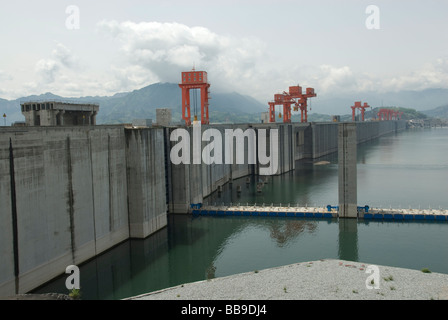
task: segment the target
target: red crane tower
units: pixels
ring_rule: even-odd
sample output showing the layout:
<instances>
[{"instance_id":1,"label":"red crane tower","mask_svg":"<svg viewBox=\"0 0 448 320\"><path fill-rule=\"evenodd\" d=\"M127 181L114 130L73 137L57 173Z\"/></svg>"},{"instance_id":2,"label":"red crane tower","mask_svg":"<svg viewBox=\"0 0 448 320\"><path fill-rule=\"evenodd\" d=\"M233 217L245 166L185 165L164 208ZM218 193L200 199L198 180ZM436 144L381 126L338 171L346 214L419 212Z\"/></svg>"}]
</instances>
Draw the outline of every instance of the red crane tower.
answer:
<instances>
[{"instance_id":1,"label":"red crane tower","mask_svg":"<svg viewBox=\"0 0 448 320\"><path fill-rule=\"evenodd\" d=\"M301 114L301 122L307 122L307 102L308 98L314 97L318 96L317 95L314 90L314 88L306 88L306 92L303 94L300 86L294 86L289 88L290 92L294 98L298 98L298 102L296 104L293 111L297 111L297 108L300 108Z\"/></svg>"},{"instance_id":2,"label":"red crane tower","mask_svg":"<svg viewBox=\"0 0 448 320\"><path fill-rule=\"evenodd\" d=\"M392 119L399 120L401 120L401 117L403 114L404 113L397 110L393 110L392 112L391 110L392 118Z\"/></svg>"},{"instance_id":3,"label":"red crane tower","mask_svg":"<svg viewBox=\"0 0 448 320\"><path fill-rule=\"evenodd\" d=\"M385 120L393 120L395 117L395 120L401 119L401 117L403 114L404 113L397 110L383 108L381 109L380 109L378 113L378 117L380 121Z\"/></svg>"},{"instance_id":4,"label":"red crane tower","mask_svg":"<svg viewBox=\"0 0 448 320\"><path fill-rule=\"evenodd\" d=\"M362 106L360 101L358 101L354 103L354 106L351 106L352 110L352 121L355 121L355 115L356 109L360 109L361 111L361 116L362 120L360 121L364 121L365 119L365 109L369 108L370 106L366 103L365 102Z\"/></svg>"},{"instance_id":5,"label":"red crane tower","mask_svg":"<svg viewBox=\"0 0 448 320\"><path fill-rule=\"evenodd\" d=\"M316 93L314 92L314 88L306 88L306 92L302 94L302 87L298 85L289 87L289 92L284 92L280 94L274 94L274 101L269 102L270 110L270 122L275 122L275 105L283 105L283 122L287 123L291 122L291 105L295 104L294 105L294 111L301 110L301 122L307 122L307 100L312 97L316 97Z\"/></svg>"},{"instance_id":6,"label":"red crane tower","mask_svg":"<svg viewBox=\"0 0 448 320\"><path fill-rule=\"evenodd\" d=\"M291 105L296 102L295 101L291 99L291 98L288 94L284 92L284 93L274 95L274 101L268 102L270 109L270 122L275 122L275 106L278 105L283 105L283 122L286 123L290 123L291 121Z\"/></svg>"},{"instance_id":7,"label":"red crane tower","mask_svg":"<svg viewBox=\"0 0 448 320\"><path fill-rule=\"evenodd\" d=\"M201 95L201 124L209 124L209 112L208 110L209 104L208 100L210 99L208 90L210 85L207 81L207 72L203 71L195 71L193 67L193 71L182 72L182 83L178 85L182 90L182 118L187 126L191 125L190 100L190 89L200 89ZM194 120L197 120L197 114L194 115Z\"/></svg>"},{"instance_id":8,"label":"red crane tower","mask_svg":"<svg viewBox=\"0 0 448 320\"><path fill-rule=\"evenodd\" d=\"M377 116L378 114L379 121L388 120L389 120L390 109L387 109L383 108L379 110Z\"/></svg>"}]
</instances>

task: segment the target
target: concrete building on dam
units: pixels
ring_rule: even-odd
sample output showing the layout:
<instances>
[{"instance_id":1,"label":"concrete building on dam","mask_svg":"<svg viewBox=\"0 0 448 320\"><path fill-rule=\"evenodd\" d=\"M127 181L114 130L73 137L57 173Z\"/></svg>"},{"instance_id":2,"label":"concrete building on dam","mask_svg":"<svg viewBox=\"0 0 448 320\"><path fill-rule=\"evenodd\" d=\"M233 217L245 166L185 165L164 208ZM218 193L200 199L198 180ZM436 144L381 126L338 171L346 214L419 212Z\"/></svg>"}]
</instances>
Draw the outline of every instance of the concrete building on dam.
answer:
<instances>
[{"instance_id":1,"label":"concrete building on dam","mask_svg":"<svg viewBox=\"0 0 448 320\"><path fill-rule=\"evenodd\" d=\"M78 265L130 238L145 238L167 226L168 214L191 212L191 205L203 202L206 197L233 179L259 174L260 164L239 163L221 164L173 164L170 160L170 151L177 142L170 139L171 133L179 127L174 125L136 128L128 128L123 125L109 125L93 126L98 109L93 105L78 105L60 104L49 102L22 103L22 110L27 118L28 126L0 128L0 252L3 258L0 267L0 297L27 292L64 273L68 265ZM338 122L321 123L287 123L219 124L203 125L201 130L214 129L224 135L226 129L254 129L258 142L260 129L278 129L278 169L274 174L281 174L295 169L296 160L317 158L338 151ZM385 134L405 130L405 121L356 122L356 143L365 142ZM201 141L200 151L210 142ZM244 149L247 157L248 147L246 142ZM191 127L181 126L191 132ZM237 151L235 142L233 154ZM226 156L223 145L222 155Z\"/></svg>"},{"instance_id":2,"label":"concrete building on dam","mask_svg":"<svg viewBox=\"0 0 448 320\"><path fill-rule=\"evenodd\" d=\"M21 103L21 111L25 118L25 126L67 126L90 125L96 125L96 116L99 110L99 104L82 104L66 102L52 101L30 101L28 102Z\"/></svg>"}]
</instances>

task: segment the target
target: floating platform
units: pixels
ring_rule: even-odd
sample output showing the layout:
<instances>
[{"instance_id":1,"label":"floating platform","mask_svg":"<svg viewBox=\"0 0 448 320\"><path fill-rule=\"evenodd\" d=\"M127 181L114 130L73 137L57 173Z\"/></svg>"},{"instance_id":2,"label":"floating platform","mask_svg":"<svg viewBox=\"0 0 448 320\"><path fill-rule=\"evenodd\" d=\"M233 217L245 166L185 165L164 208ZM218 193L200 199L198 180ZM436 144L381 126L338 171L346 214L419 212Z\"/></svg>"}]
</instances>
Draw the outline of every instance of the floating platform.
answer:
<instances>
[{"instance_id":1,"label":"floating platform","mask_svg":"<svg viewBox=\"0 0 448 320\"><path fill-rule=\"evenodd\" d=\"M327 219L338 218L338 208L329 206L325 207L296 207L266 206L249 205L243 206L206 206L194 205L192 211L193 216L242 216L265 217L290 217L313 218L320 218ZM368 220L406 221L407 220L448 221L448 210L423 209L388 209L370 208L366 207L358 207L358 218Z\"/></svg>"},{"instance_id":2,"label":"floating platform","mask_svg":"<svg viewBox=\"0 0 448 320\"><path fill-rule=\"evenodd\" d=\"M372 220L394 220L396 221L411 220L442 221L448 221L448 210L434 209L377 209L373 208L370 212L362 214L362 218Z\"/></svg>"}]
</instances>

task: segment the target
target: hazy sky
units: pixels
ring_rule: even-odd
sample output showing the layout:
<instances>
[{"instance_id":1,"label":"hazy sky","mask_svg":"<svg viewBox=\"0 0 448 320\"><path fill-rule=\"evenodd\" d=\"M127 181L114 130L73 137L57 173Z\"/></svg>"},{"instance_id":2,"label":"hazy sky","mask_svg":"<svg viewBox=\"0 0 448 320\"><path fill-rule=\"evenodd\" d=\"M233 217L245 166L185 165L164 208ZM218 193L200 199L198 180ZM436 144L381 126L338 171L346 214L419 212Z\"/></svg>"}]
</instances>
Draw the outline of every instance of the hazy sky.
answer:
<instances>
[{"instance_id":1,"label":"hazy sky","mask_svg":"<svg viewBox=\"0 0 448 320\"><path fill-rule=\"evenodd\" d=\"M207 71L212 91L235 91L253 96L262 101L271 99L274 93L297 84L314 87L318 94L370 90L392 90L436 88L448 88L448 0L416 1L335 0L313 1L140 1L83 1L75 0L1 1L0 18L0 97L8 99L48 92L68 97L95 95L111 95L117 92L131 91L156 82L179 82L181 72L194 68ZM368 5L375 5L379 10L378 17L366 12ZM379 24L379 29L367 29L366 21Z\"/></svg>"}]
</instances>

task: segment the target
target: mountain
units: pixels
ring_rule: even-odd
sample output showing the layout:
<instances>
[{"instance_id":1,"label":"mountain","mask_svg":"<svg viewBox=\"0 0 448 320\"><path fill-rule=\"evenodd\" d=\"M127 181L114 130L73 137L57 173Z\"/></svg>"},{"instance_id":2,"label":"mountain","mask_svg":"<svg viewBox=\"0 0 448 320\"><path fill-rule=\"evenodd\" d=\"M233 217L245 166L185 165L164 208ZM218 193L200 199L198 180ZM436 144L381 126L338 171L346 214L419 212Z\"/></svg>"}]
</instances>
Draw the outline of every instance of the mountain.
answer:
<instances>
[{"instance_id":1,"label":"mountain","mask_svg":"<svg viewBox=\"0 0 448 320\"><path fill-rule=\"evenodd\" d=\"M172 109L173 122L177 122L181 120L181 91L177 84L167 83L157 83L111 99L103 100L100 105L100 112L97 118L98 123L123 123L131 121L138 118L146 118L155 119L155 113L157 108L168 108ZM209 102L209 111L211 121L220 121L244 122L244 120L238 121L238 115L242 115L245 120L249 114L256 115L258 122L260 118L260 112L267 110L264 105L251 97L234 92L230 93L213 93L212 91ZM192 104L190 110L193 117L195 110L193 101L197 99L196 109L198 117L200 117L200 92L190 91Z\"/></svg>"},{"instance_id":2,"label":"mountain","mask_svg":"<svg viewBox=\"0 0 448 320\"><path fill-rule=\"evenodd\" d=\"M430 117L444 119L448 119L448 104L442 106L440 106L434 109L423 111L422 112L428 116Z\"/></svg>"},{"instance_id":3,"label":"mountain","mask_svg":"<svg viewBox=\"0 0 448 320\"><path fill-rule=\"evenodd\" d=\"M171 108L173 122L181 122L181 91L177 84L171 83L156 83L131 92L122 92L109 96L91 96L76 98L65 98L48 92L44 94L29 96L14 100L0 99L0 115L6 114L7 126L16 121L23 121L24 118L20 110L20 102L34 100L63 100L77 102L100 103L100 111L97 117L97 124L128 123L135 119L156 119L156 108ZM391 106L419 110L429 116L448 117L448 89L427 89L419 91L407 91L380 93L371 92L359 94L332 95L328 96L317 93L317 97L310 99L308 117L309 121L331 121L331 115L339 115L343 118L351 119L351 107L355 101L367 102L373 108L384 106ZM235 92L227 93L221 93L211 90L209 111L211 122L231 122L235 123L260 122L260 112L268 112L268 104L259 101L249 96ZM200 118L200 95L197 91L197 114ZM300 121L296 113L293 113L292 121ZM194 115L194 106L192 105L190 114ZM191 96L195 96L194 91L190 91ZM366 113L366 118L373 116Z\"/></svg>"},{"instance_id":4,"label":"mountain","mask_svg":"<svg viewBox=\"0 0 448 320\"><path fill-rule=\"evenodd\" d=\"M20 110L20 104L23 101L38 100L60 100L83 103L81 102L100 103L100 111L97 117L97 124L128 123L135 119L156 119L156 108L171 108L173 121L177 122L181 121L181 90L177 84L169 83L156 83L134 91L118 93L112 96L92 96L76 98L67 98L48 93L37 95L33 95L9 101L10 100L0 99L0 113L7 113L7 124L25 120ZM209 103L209 111L211 122L260 122L260 112L267 111L267 104L266 106L251 97L234 92L228 93L215 93L211 92ZM197 102L197 114L200 119L200 93L198 90L196 94ZM191 114L194 115L194 107L192 104L191 109ZM193 101L194 91L189 91Z\"/></svg>"},{"instance_id":5,"label":"mountain","mask_svg":"<svg viewBox=\"0 0 448 320\"><path fill-rule=\"evenodd\" d=\"M396 107L411 108L419 111L428 110L448 103L448 89L437 88L435 89L428 89L417 91L413 91L409 90L405 91L389 92L377 93L379 92L368 92L341 94L321 95L317 91L317 97L310 99L314 110L319 113L335 115L347 114L351 113L351 107L355 101L367 102L372 108L379 107Z\"/></svg>"}]
</instances>

